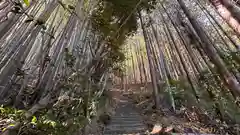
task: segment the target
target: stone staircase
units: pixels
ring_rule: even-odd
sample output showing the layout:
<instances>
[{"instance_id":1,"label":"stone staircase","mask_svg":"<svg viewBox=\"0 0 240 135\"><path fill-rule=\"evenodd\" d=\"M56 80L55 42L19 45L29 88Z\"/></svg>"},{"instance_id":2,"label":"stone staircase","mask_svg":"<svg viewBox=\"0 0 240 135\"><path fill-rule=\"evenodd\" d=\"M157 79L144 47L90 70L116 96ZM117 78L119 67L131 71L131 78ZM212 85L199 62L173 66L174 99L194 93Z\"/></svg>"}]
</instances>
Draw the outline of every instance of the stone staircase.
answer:
<instances>
[{"instance_id":1,"label":"stone staircase","mask_svg":"<svg viewBox=\"0 0 240 135\"><path fill-rule=\"evenodd\" d=\"M127 134L136 135L144 135L144 134L147 129L143 122L141 117L137 110L131 102L126 98L121 98L125 100L120 100L118 104L118 107L116 108L115 115L111 117L111 122L106 126L104 131L104 135L129 135Z\"/></svg>"},{"instance_id":2,"label":"stone staircase","mask_svg":"<svg viewBox=\"0 0 240 135\"><path fill-rule=\"evenodd\" d=\"M137 109L132 102L131 99L129 99L123 96L119 96L122 94L118 93L117 96L119 98L117 102L117 107L115 111L115 113L111 118L111 120L105 128L103 134L104 135L149 135L145 132L147 131L147 126L145 125L141 116L138 112ZM208 134L190 133L171 133L169 134L176 135L215 135L213 134Z\"/></svg>"}]
</instances>

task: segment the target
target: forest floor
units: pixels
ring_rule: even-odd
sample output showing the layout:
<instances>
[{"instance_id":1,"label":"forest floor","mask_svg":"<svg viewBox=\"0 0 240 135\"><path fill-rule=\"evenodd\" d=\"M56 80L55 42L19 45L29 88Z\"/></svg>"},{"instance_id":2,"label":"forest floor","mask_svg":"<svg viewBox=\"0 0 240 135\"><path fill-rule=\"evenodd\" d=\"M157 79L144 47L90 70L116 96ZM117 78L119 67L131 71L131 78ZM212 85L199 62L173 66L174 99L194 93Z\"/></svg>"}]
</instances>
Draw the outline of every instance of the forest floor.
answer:
<instances>
[{"instance_id":1,"label":"forest floor","mask_svg":"<svg viewBox=\"0 0 240 135\"><path fill-rule=\"evenodd\" d=\"M198 110L195 108L182 108L179 110L171 111L168 106L163 104L165 103L164 102L160 102L162 103L160 110L158 112L154 104L152 99L151 93L148 92L143 94L144 93L135 93L131 92L128 94L124 96L126 96L130 99L134 100L135 105L140 111L140 112L145 123L148 127L148 131L152 133L152 134L157 133L157 134L166 133L164 134L170 133L168 134L177 133L184 133L207 134L227 134L240 135L239 125L230 125L225 123L209 120L206 115L202 114L199 114Z\"/></svg>"}]
</instances>

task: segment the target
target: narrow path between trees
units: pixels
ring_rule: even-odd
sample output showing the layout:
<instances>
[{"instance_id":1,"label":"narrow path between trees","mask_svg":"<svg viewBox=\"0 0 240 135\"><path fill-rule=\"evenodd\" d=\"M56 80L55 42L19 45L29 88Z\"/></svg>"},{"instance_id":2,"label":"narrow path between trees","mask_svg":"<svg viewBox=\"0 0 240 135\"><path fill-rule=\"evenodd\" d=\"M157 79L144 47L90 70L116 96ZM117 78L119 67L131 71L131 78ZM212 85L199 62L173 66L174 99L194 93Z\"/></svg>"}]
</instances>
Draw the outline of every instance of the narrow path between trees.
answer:
<instances>
[{"instance_id":1,"label":"narrow path between trees","mask_svg":"<svg viewBox=\"0 0 240 135\"><path fill-rule=\"evenodd\" d=\"M136 100L131 94L132 92L136 90L125 92L121 91L120 89L116 88L111 91L111 96L114 100L115 104L115 110L112 116L111 117L110 122L105 126L103 134L104 135L151 135L164 134L185 135L183 134L190 135L215 135L213 134L201 134L200 131L194 130L194 126L190 126L188 129L186 125L184 124L189 122L183 118L179 116L179 118L171 112L164 112L167 113L166 115L158 114L152 110L149 115L143 113L146 113L144 109L144 107L137 107ZM152 116L150 115L157 115L155 119L156 119L154 123L151 123L153 127L149 127L149 123L148 123ZM147 102L147 108L152 108L152 104L151 102ZM137 96L141 96L139 95L134 95ZM148 116L149 118L145 117ZM168 131L165 130L170 130Z\"/></svg>"},{"instance_id":2,"label":"narrow path between trees","mask_svg":"<svg viewBox=\"0 0 240 135\"><path fill-rule=\"evenodd\" d=\"M147 129L147 128L144 124L141 116L137 111L137 109L131 101L131 100L125 97L121 97L118 102L118 104L115 113L111 118L111 119L110 123L106 126L104 133L104 135L116 135L121 134L121 135L125 134L144 135L144 133Z\"/></svg>"}]
</instances>

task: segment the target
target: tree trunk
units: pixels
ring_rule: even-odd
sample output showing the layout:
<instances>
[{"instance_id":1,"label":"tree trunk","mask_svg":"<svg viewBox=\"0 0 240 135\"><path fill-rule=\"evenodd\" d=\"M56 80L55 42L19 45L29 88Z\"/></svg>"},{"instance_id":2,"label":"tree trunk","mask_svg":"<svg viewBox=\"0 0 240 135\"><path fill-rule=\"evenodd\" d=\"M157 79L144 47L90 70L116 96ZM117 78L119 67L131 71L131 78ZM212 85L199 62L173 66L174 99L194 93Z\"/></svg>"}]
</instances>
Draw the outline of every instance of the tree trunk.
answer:
<instances>
[{"instance_id":1,"label":"tree trunk","mask_svg":"<svg viewBox=\"0 0 240 135\"><path fill-rule=\"evenodd\" d=\"M223 5L222 4L219 0L210 0L214 6L217 10L218 12L222 17L239 36L240 34L240 26L239 22L235 19L229 10Z\"/></svg>"},{"instance_id":2,"label":"tree trunk","mask_svg":"<svg viewBox=\"0 0 240 135\"><path fill-rule=\"evenodd\" d=\"M240 21L240 7L239 7L236 5L235 4L233 1L234 0L221 0L222 4L231 12L234 18L238 20L239 23Z\"/></svg>"},{"instance_id":3,"label":"tree trunk","mask_svg":"<svg viewBox=\"0 0 240 135\"><path fill-rule=\"evenodd\" d=\"M150 70L150 74L152 82L153 90L153 95L155 102L156 109L160 110L160 99L158 91L156 79L155 72L153 64L152 59L150 52L149 44L146 32L144 27L144 23L143 22L141 13L139 12L140 21L143 32L145 42L147 53L149 64Z\"/></svg>"},{"instance_id":4,"label":"tree trunk","mask_svg":"<svg viewBox=\"0 0 240 135\"><path fill-rule=\"evenodd\" d=\"M203 44L203 48L206 52L211 61L214 63L219 72L221 76L225 81L234 96L239 96L240 94L240 85L236 79L228 70L225 64L221 58L220 58L215 49L212 45L210 39L203 33L203 29L192 16L189 12L186 6L185 5L182 0L178 0L179 3L182 9L191 23L196 32L200 38Z\"/></svg>"}]
</instances>

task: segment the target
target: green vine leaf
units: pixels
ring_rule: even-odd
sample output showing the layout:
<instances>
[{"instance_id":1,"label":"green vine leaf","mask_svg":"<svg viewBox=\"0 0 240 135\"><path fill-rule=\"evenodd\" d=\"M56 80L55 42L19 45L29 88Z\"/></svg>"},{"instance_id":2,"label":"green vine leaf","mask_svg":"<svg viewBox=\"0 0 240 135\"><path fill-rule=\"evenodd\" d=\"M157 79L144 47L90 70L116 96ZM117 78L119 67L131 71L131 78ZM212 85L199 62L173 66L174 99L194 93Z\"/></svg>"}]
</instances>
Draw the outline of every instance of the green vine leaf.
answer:
<instances>
[{"instance_id":1,"label":"green vine leaf","mask_svg":"<svg viewBox=\"0 0 240 135\"><path fill-rule=\"evenodd\" d=\"M37 120L36 116L33 116L33 117L31 121L32 124L36 124Z\"/></svg>"},{"instance_id":2,"label":"green vine leaf","mask_svg":"<svg viewBox=\"0 0 240 135\"><path fill-rule=\"evenodd\" d=\"M23 0L24 3L28 6L30 6L30 4L29 0Z\"/></svg>"}]
</instances>

